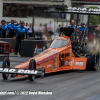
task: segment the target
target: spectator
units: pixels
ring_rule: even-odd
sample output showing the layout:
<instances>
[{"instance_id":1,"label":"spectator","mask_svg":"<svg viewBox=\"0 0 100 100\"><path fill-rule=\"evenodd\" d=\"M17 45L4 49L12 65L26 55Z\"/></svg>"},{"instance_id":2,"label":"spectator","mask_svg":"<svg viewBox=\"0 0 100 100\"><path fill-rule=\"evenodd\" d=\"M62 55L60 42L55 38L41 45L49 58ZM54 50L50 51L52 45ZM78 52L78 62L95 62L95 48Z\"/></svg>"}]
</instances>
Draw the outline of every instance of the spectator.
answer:
<instances>
[{"instance_id":1,"label":"spectator","mask_svg":"<svg viewBox=\"0 0 100 100\"><path fill-rule=\"evenodd\" d=\"M43 31L43 36L41 37L45 40L48 40L49 35L47 29L47 24L44 24Z\"/></svg>"},{"instance_id":2,"label":"spectator","mask_svg":"<svg viewBox=\"0 0 100 100\"><path fill-rule=\"evenodd\" d=\"M16 20L14 21L14 19L11 19L11 23L8 24L7 28L8 28L8 38L12 38L15 37L15 34L16 34L15 30L16 30L16 27L20 24ZM14 23L14 22L16 22Z\"/></svg>"},{"instance_id":3,"label":"spectator","mask_svg":"<svg viewBox=\"0 0 100 100\"><path fill-rule=\"evenodd\" d=\"M47 24L48 33L51 35L55 34L53 32L53 25L51 21Z\"/></svg>"},{"instance_id":4,"label":"spectator","mask_svg":"<svg viewBox=\"0 0 100 100\"><path fill-rule=\"evenodd\" d=\"M33 36L32 33L32 24L30 22L29 27L27 34L30 38L31 37Z\"/></svg>"},{"instance_id":5,"label":"spectator","mask_svg":"<svg viewBox=\"0 0 100 100\"><path fill-rule=\"evenodd\" d=\"M59 25L56 30L57 33L60 34L60 31L61 25Z\"/></svg>"},{"instance_id":6,"label":"spectator","mask_svg":"<svg viewBox=\"0 0 100 100\"><path fill-rule=\"evenodd\" d=\"M9 23L10 22L7 22L7 26Z\"/></svg>"},{"instance_id":7,"label":"spectator","mask_svg":"<svg viewBox=\"0 0 100 100\"><path fill-rule=\"evenodd\" d=\"M46 37L50 37L50 34L48 33L47 24L46 25L45 23L43 32Z\"/></svg>"},{"instance_id":8,"label":"spectator","mask_svg":"<svg viewBox=\"0 0 100 100\"><path fill-rule=\"evenodd\" d=\"M43 33L43 27L41 22L40 25L38 29L38 32Z\"/></svg>"},{"instance_id":9,"label":"spectator","mask_svg":"<svg viewBox=\"0 0 100 100\"><path fill-rule=\"evenodd\" d=\"M2 23L1 28L1 37L3 38L7 38L7 25L5 25L5 20L3 18L1 22Z\"/></svg>"},{"instance_id":10,"label":"spectator","mask_svg":"<svg viewBox=\"0 0 100 100\"><path fill-rule=\"evenodd\" d=\"M1 32L2 22L1 20L0 29L0 39L1 37Z\"/></svg>"},{"instance_id":11,"label":"spectator","mask_svg":"<svg viewBox=\"0 0 100 100\"><path fill-rule=\"evenodd\" d=\"M27 22L25 26L28 30L29 28L29 26Z\"/></svg>"}]
</instances>

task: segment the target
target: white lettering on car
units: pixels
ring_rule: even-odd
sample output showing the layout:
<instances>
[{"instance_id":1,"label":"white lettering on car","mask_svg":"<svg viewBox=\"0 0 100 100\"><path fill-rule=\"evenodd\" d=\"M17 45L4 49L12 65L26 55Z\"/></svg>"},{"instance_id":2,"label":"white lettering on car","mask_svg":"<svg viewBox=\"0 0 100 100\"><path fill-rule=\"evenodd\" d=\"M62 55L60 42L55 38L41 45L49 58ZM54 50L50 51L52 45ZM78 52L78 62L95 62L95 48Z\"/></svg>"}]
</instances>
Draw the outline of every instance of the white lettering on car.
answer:
<instances>
[{"instance_id":1,"label":"white lettering on car","mask_svg":"<svg viewBox=\"0 0 100 100\"><path fill-rule=\"evenodd\" d=\"M18 70L18 73L24 73L24 71L25 70L22 69Z\"/></svg>"},{"instance_id":2,"label":"white lettering on car","mask_svg":"<svg viewBox=\"0 0 100 100\"><path fill-rule=\"evenodd\" d=\"M9 70L10 69L6 68L2 71L4 72L8 72Z\"/></svg>"},{"instance_id":3,"label":"white lettering on car","mask_svg":"<svg viewBox=\"0 0 100 100\"><path fill-rule=\"evenodd\" d=\"M15 72L17 70L15 69L10 69L9 72Z\"/></svg>"},{"instance_id":4,"label":"white lettering on car","mask_svg":"<svg viewBox=\"0 0 100 100\"><path fill-rule=\"evenodd\" d=\"M75 64L75 66L84 66L84 62L80 62L76 61Z\"/></svg>"},{"instance_id":5,"label":"white lettering on car","mask_svg":"<svg viewBox=\"0 0 100 100\"><path fill-rule=\"evenodd\" d=\"M51 67L51 64L49 64L48 66L47 64L47 68Z\"/></svg>"},{"instance_id":6,"label":"white lettering on car","mask_svg":"<svg viewBox=\"0 0 100 100\"><path fill-rule=\"evenodd\" d=\"M0 68L0 71L4 70L2 69L4 68Z\"/></svg>"},{"instance_id":7,"label":"white lettering on car","mask_svg":"<svg viewBox=\"0 0 100 100\"><path fill-rule=\"evenodd\" d=\"M30 73L30 70L25 70L24 73Z\"/></svg>"},{"instance_id":8,"label":"white lettering on car","mask_svg":"<svg viewBox=\"0 0 100 100\"><path fill-rule=\"evenodd\" d=\"M14 69L4 68L0 68L0 73L7 73L5 72L12 74L10 73L17 74L22 74L20 73L25 74L27 75L28 74L32 75L30 74L37 74L38 72L38 70L30 70L18 69Z\"/></svg>"},{"instance_id":9,"label":"white lettering on car","mask_svg":"<svg viewBox=\"0 0 100 100\"><path fill-rule=\"evenodd\" d=\"M36 71L32 70L31 73L32 74L37 74L38 71Z\"/></svg>"}]
</instances>

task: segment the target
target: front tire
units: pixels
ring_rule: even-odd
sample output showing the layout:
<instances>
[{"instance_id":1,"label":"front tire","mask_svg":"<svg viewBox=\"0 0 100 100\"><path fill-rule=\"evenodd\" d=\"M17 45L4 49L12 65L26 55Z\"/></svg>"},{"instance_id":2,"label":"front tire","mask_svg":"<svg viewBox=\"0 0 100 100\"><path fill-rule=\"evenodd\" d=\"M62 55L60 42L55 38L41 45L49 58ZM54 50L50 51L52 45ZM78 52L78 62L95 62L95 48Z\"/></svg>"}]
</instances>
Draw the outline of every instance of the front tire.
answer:
<instances>
[{"instance_id":1,"label":"front tire","mask_svg":"<svg viewBox=\"0 0 100 100\"><path fill-rule=\"evenodd\" d=\"M36 68L36 63L34 59L31 59L29 65L29 70L35 70ZM29 79L30 81L34 81L35 77L34 75L29 75Z\"/></svg>"},{"instance_id":2,"label":"front tire","mask_svg":"<svg viewBox=\"0 0 100 100\"><path fill-rule=\"evenodd\" d=\"M2 68L10 68L10 61L8 57L5 57L3 61ZM2 75L3 79L6 79L4 80L8 79L9 75L10 74L7 74L3 73Z\"/></svg>"}]
</instances>

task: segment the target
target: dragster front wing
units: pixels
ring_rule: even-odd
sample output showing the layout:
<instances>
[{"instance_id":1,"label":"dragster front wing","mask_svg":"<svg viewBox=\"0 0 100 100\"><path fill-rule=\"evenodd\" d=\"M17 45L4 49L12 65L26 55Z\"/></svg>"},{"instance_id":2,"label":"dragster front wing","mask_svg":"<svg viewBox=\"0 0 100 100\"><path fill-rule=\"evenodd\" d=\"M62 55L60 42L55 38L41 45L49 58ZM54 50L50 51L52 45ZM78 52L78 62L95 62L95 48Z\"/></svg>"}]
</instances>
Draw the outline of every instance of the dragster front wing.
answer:
<instances>
[{"instance_id":1,"label":"dragster front wing","mask_svg":"<svg viewBox=\"0 0 100 100\"><path fill-rule=\"evenodd\" d=\"M43 74L44 70L32 70L26 69L22 69L8 68L4 68L0 67L0 73L9 74L15 74L28 75L34 75L34 76L43 75L42 72ZM42 76L42 77L43 77L44 76Z\"/></svg>"}]
</instances>

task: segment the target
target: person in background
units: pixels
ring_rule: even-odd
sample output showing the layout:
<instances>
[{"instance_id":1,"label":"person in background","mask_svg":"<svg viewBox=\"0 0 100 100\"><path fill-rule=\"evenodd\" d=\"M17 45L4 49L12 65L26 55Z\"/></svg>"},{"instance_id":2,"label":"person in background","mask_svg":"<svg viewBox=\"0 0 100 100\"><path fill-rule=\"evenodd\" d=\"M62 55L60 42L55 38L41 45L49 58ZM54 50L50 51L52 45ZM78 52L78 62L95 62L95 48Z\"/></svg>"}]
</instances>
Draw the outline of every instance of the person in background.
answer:
<instances>
[{"instance_id":1,"label":"person in background","mask_svg":"<svg viewBox=\"0 0 100 100\"><path fill-rule=\"evenodd\" d=\"M7 26L9 23L10 22L7 22Z\"/></svg>"},{"instance_id":2,"label":"person in background","mask_svg":"<svg viewBox=\"0 0 100 100\"><path fill-rule=\"evenodd\" d=\"M29 26L27 22L25 26L28 30L29 28Z\"/></svg>"},{"instance_id":3,"label":"person in background","mask_svg":"<svg viewBox=\"0 0 100 100\"><path fill-rule=\"evenodd\" d=\"M30 22L27 34L30 38L31 37L33 36L32 31L32 24Z\"/></svg>"},{"instance_id":4,"label":"person in background","mask_svg":"<svg viewBox=\"0 0 100 100\"><path fill-rule=\"evenodd\" d=\"M40 25L38 29L38 32L43 33L43 27L41 22Z\"/></svg>"},{"instance_id":5,"label":"person in background","mask_svg":"<svg viewBox=\"0 0 100 100\"><path fill-rule=\"evenodd\" d=\"M50 36L51 39L49 32L48 34L47 24L44 24L43 31L43 33L45 40L48 40Z\"/></svg>"},{"instance_id":6,"label":"person in background","mask_svg":"<svg viewBox=\"0 0 100 100\"><path fill-rule=\"evenodd\" d=\"M54 27L51 21L47 24L48 33L51 35L55 34L53 32L53 27Z\"/></svg>"},{"instance_id":7,"label":"person in background","mask_svg":"<svg viewBox=\"0 0 100 100\"><path fill-rule=\"evenodd\" d=\"M57 33L60 34L60 31L61 25L59 25L56 30Z\"/></svg>"},{"instance_id":8,"label":"person in background","mask_svg":"<svg viewBox=\"0 0 100 100\"><path fill-rule=\"evenodd\" d=\"M71 20L71 25L68 26L68 28L75 28L76 30L76 28L75 24L74 26L75 22L74 20Z\"/></svg>"},{"instance_id":9,"label":"person in background","mask_svg":"<svg viewBox=\"0 0 100 100\"><path fill-rule=\"evenodd\" d=\"M81 26L78 28L79 34L83 33L85 30L86 32L85 23L83 22L81 22Z\"/></svg>"},{"instance_id":10,"label":"person in background","mask_svg":"<svg viewBox=\"0 0 100 100\"><path fill-rule=\"evenodd\" d=\"M43 34L43 27L41 22L40 25L38 29L37 33L35 33L36 35L35 36L39 37L37 38L42 38Z\"/></svg>"},{"instance_id":11,"label":"person in background","mask_svg":"<svg viewBox=\"0 0 100 100\"><path fill-rule=\"evenodd\" d=\"M68 26L68 28L74 28L75 32L76 30L76 36L78 31L78 26L76 29L75 21L73 20L71 20L71 25Z\"/></svg>"},{"instance_id":12,"label":"person in background","mask_svg":"<svg viewBox=\"0 0 100 100\"><path fill-rule=\"evenodd\" d=\"M17 54L19 50L19 54L20 56L21 48L21 40L25 38L26 38L27 29L28 28L24 27L24 21L21 21L20 24L20 26L16 28L16 39L15 52L14 54Z\"/></svg>"},{"instance_id":13,"label":"person in background","mask_svg":"<svg viewBox=\"0 0 100 100\"><path fill-rule=\"evenodd\" d=\"M0 39L1 37L1 32L2 22L1 20L0 29Z\"/></svg>"},{"instance_id":14,"label":"person in background","mask_svg":"<svg viewBox=\"0 0 100 100\"><path fill-rule=\"evenodd\" d=\"M3 18L1 22L2 23L1 28L1 38L7 38L7 25L5 25L5 20Z\"/></svg>"},{"instance_id":15,"label":"person in background","mask_svg":"<svg viewBox=\"0 0 100 100\"><path fill-rule=\"evenodd\" d=\"M9 23L7 27L8 29L8 38L12 38L15 37L16 33L16 31L15 33L16 27L20 24L15 20L14 22L14 19L11 19L11 23Z\"/></svg>"}]
</instances>

